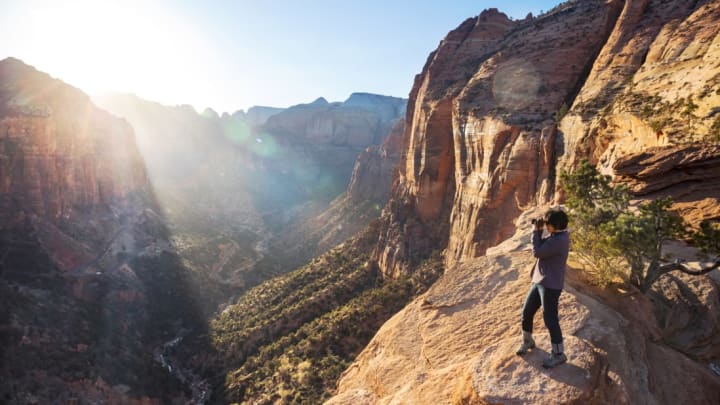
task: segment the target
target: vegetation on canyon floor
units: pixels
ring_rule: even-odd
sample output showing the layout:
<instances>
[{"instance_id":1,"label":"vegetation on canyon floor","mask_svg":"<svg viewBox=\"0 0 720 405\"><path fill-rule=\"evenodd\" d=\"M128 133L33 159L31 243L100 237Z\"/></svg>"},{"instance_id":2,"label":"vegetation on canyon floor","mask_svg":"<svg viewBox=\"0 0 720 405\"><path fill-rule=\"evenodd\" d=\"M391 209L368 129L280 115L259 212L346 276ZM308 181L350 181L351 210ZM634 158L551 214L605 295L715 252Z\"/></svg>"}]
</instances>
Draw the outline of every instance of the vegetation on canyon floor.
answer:
<instances>
[{"instance_id":1,"label":"vegetation on canyon floor","mask_svg":"<svg viewBox=\"0 0 720 405\"><path fill-rule=\"evenodd\" d=\"M411 276L393 280L384 280L373 266L368 264L368 252L377 230L373 225L360 237L341 245L297 270L264 283L250 290L211 323L211 341L226 374L224 399L233 402L271 403L280 400L286 403L318 403L330 396L341 373L367 344L380 326L414 297L426 290L442 273L441 257L436 254L422 264Z\"/></svg>"}]
</instances>

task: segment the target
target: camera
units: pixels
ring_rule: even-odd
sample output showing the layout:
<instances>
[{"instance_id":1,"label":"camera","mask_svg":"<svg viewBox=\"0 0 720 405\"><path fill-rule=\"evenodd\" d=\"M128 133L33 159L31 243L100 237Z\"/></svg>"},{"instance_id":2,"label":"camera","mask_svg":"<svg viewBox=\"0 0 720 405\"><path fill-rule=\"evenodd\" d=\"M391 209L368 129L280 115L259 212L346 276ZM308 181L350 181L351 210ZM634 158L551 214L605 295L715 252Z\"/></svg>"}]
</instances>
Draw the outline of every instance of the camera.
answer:
<instances>
[{"instance_id":1,"label":"camera","mask_svg":"<svg viewBox=\"0 0 720 405\"><path fill-rule=\"evenodd\" d=\"M544 226L545 222L543 218L535 218L531 220L531 224L540 227Z\"/></svg>"}]
</instances>

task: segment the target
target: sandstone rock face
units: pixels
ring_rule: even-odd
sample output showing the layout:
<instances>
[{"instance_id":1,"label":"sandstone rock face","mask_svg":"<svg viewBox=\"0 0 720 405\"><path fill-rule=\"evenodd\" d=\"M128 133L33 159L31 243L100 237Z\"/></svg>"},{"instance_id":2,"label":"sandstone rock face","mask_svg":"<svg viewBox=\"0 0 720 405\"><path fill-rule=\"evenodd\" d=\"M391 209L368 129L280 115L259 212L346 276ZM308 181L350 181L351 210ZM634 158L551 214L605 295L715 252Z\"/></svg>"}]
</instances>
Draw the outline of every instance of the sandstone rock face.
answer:
<instances>
[{"instance_id":1,"label":"sandstone rock face","mask_svg":"<svg viewBox=\"0 0 720 405\"><path fill-rule=\"evenodd\" d=\"M0 60L0 243L3 252L0 261L0 324L3 360L0 364L0 401L11 403L79 403L83 401L148 404L187 400L182 384L153 361L153 347L163 342L158 330L170 333L197 328L198 305L183 286L190 276L172 253L163 219L152 211L158 209L130 124L96 107L84 93L15 59Z\"/></svg>"},{"instance_id":2,"label":"sandstone rock face","mask_svg":"<svg viewBox=\"0 0 720 405\"><path fill-rule=\"evenodd\" d=\"M571 106L570 111L560 123L560 130L565 139L565 155L560 165L566 169L582 159L600 163L609 174L614 161L628 153L638 153L649 147L664 146L712 138L713 126L718 119L720 100L720 5L712 1L689 2L625 1L618 20L607 43L595 61L587 80Z\"/></svg>"},{"instance_id":3,"label":"sandstone rock face","mask_svg":"<svg viewBox=\"0 0 720 405\"><path fill-rule=\"evenodd\" d=\"M354 201L361 202L368 200L384 205L387 201L393 181L397 177L396 169L401 157L402 136L404 128L404 121L400 120L394 125L381 145L369 147L359 155L351 176L347 191L348 196Z\"/></svg>"},{"instance_id":4,"label":"sandstone rock face","mask_svg":"<svg viewBox=\"0 0 720 405\"><path fill-rule=\"evenodd\" d=\"M399 180L393 191L392 200L384 215L384 230L374 256L384 274L391 277L408 272L406 264L436 248L447 248L446 259L449 265L466 257L476 257L511 234L513 230L511 223L524 207L551 199L555 186L555 162L562 152L563 138L557 134L553 120L555 112L577 92L597 54L605 42L617 13L613 2L587 1L573 4L540 19L513 22L496 10L486 10L476 18L468 19L444 39L416 78L409 102L404 137L405 156L401 163Z\"/></svg>"},{"instance_id":5,"label":"sandstone rock face","mask_svg":"<svg viewBox=\"0 0 720 405\"><path fill-rule=\"evenodd\" d=\"M617 159L612 168L618 182L627 184L635 195L650 199L671 196L675 203L675 207L692 225L697 226L704 220L720 220L720 145L712 145L694 144L696 145L658 147L648 148L643 152L627 155Z\"/></svg>"},{"instance_id":6,"label":"sandstone rock face","mask_svg":"<svg viewBox=\"0 0 720 405\"><path fill-rule=\"evenodd\" d=\"M599 391L605 389L603 379L607 366L603 352L587 341L570 336L564 342L565 350L573 355L567 366L550 370L543 369L542 360L550 354L548 349L533 350L519 361L515 353L518 345L517 338L511 338L486 348L478 356L472 367L471 375L473 394L486 403L510 404L539 403L547 401L553 403L584 403L599 402L605 398ZM540 338L547 340L549 337L545 335Z\"/></svg>"},{"instance_id":7,"label":"sandstone rock face","mask_svg":"<svg viewBox=\"0 0 720 405\"><path fill-rule=\"evenodd\" d=\"M669 348L661 336L680 336L676 328L660 329L651 302L642 295L632 294L621 297L600 296L576 278L578 270L570 269L569 280L560 300L560 322L566 341L567 364L548 371L541 367L542 358L550 351L550 343L540 312L536 316L534 327L538 347L526 356L517 356L514 352L520 340L520 311L530 283L529 271L534 261L529 251L529 236L525 225L538 211L525 213L518 221L519 231L511 238L488 251L486 256L466 260L449 269L431 289L385 323L370 343L345 372L339 383L337 395L329 404L386 404L403 403L426 404L561 403L672 403L690 398L701 403L714 403L720 400L720 381L702 365ZM690 290L711 300L719 288L707 277ZM685 350L697 344L713 351L706 337L697 335L680 345ZM717 317L706 312L701 322L717 326ZM715 304L705 300L708 310Z\"/></svg>"},{"instance_id":8,"label":"sandstone rock face","mask_svg":"<svg viewBox=\"0 0 720 405\"><path fill-rule=\"evenodd\" d=\"M16 59L9 58L0 62L0 129L0 198L3 206L2 223L17 220L18 211L54 219L72 214L73 210L118 202L132 192L146 190L148 185L143 162L135 144L133 130L127 123L95 107L86 95L43 73L39 72Z\"/></svg>"},{"instance_id":9,"label":"sandstone rock face","mask_svg":"<svg viewBox=\"0 0 720 405\"><path fill-rule=\"evenodd\" d=\"M511 223L524 208L563 197L556 179L561 170L570 170L583 158L599 164L602 172L612 175L614 162L626 155L644 152L648 148L673 146L696 141L708 146L720 127L720 35L720 4L711 1L687 2L634 0L601 2L591 0L564 3L543 16L513 22L495 10L486 10L477 18L468 19L446 37L428 59L411 92L403 141L404 154L399 176L383 218L383 231L373 256L385 276L393 277L410 272L408 263L414 263L434 249L444 249L448 266L467 257L477 257L512 233ZM679 197L685 209L717 194L712 190ZM711 218L715 211L710 207L689 216ZM675 174L676 189L687 185Z\"/></svg>"}]
</instances>

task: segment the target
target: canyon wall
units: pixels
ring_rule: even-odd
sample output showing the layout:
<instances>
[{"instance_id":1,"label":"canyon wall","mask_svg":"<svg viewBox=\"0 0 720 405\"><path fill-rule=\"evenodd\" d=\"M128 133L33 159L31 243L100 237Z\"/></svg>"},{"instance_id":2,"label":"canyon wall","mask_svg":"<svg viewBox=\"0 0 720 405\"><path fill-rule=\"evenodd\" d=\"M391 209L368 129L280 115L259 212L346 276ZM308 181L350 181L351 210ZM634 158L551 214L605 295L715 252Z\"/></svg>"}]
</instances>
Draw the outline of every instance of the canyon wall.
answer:
<instances>
[{"instance_id":1,"label":"canyon wall","mask_svg":"<svg viewBox=\"0 0 720 405\"><path fill-rule=\"evenodd\" d=\"M685 142L708 142L718 130L719 81L718 54L718 4L713 2L567 1L541 17L512 21L494 8L466 21L447 35L416 78L408 105L399 178L383 215L382 233L373 256L385 276L394 277L408 272L411 266L436 249L445 250L446 265L480 255L513 233L513 220L525 209L541 203L563 202L557 179L561 170L571 170L582 158L601 163L601 170L612 175L617 158L652 147L680 148ZM717 201L720 191L715 187L682 199L686 205L707 198ZM695 218L713 218L713 211L692 213ZM715 159L702 163L709 168L718 167Z\"/></svg>"},{"instance_id":2,"label":"canyon wall","mask_svg":"<svg viewBox=\"0 0 720 405\"><path fill-rule=\"evenodd\" d=\"M586 159L629 188L638 200L672 196L677 210L695 227L703 220L720 220L720 162L718 152L720 137L720 3L713 1L580 0L566 2L538 17L513 22L497 10L486 10L449 33L417 76L409 100L399 174L381 218L380 237L372 256L386 279L402 278L435 249L445 252L445 273L434 286L386 323L340 379L337 394L329 403L444 403L467 404L506 403L672 403L692 399L699 402L718 402L718 379L708 368L720 360L717 344L720 322L715 310L720 283L717 273L699 277L667 275L646 295L594 288L579 268L570 268L560 311L569 359L568 365L547 371L538 366L549 349L549 338L537 318L539 350L528 357L513 354L520 332L519 313L529 281L528 222L564 199L558 175ZM689 261L696 257L690 248L685 258L680 247L672 252Z\"/></svg>"},{"instance_id":3,"label":"canyon wall","mask_svg":"<svg viewBox=\"0 0 720 405\"><path fill-rule=\"evenodd\" d=\"M141 156L136 145L133 130L127 122L96 107L84 93L14 58L0 61L0 325L0 401L11 403L106 403L151 404L190 400L190 380L180 381L157 358L153 351L180 332L189 340L202 329L202 306L191 291L194 285L202 285L202 278L187 272L175 254Z\"/></svg>"},{"instance_id":4,"label":"canyon wall","mask_svg":"<svg viewBox=\"0 0 720 405\"><path fill-rule=\"evenodd\" d=\"M183 257L197 272L211 274L214 279L238 292L275 275L289 271L356 233L377 217L389 194L393 170L399 157L402 127L394 127L404 112L406 100L367 93L353 93L346 101L330 103L321 98L312 103L298 105L285 109L262 107L220 115L210 109L199 115L191 106L166 106L126 94L111 94L95 97L100 106L128 120L137 132L137 141L142 155L146 157L148 170L157 197Z\"/></svg>"},{"instance_id":5,"label":"canyon wall","mask_svg":"<svg viewBox=\"0 0 720 405\"><path fill-rule=\"evenodd\" d=\"M143 162L135 144L133 130L127 123L94 106L86 95L45 74L29 68L19 60L8 58L0 62L0 196L3 205L2 222L17 220L20 211L56 220L71 214L74 210L118 202L134 191L148 191L148 185Z\"/></svg>"}]
</instances>

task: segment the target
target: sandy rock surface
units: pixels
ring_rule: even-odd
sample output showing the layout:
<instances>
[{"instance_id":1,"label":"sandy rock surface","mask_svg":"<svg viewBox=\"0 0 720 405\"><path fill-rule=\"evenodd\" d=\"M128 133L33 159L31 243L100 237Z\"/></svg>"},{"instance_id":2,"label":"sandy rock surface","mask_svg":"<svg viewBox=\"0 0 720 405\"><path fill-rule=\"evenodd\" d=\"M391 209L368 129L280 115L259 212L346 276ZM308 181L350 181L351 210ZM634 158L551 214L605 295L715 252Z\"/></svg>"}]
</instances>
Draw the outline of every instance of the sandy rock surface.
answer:
<instances>
[{"instance_id":1,"label":"sandy rock surface","mask_svg":"<svg viewBox=\"0 0 720 405\"><path fill-rule=\"evenodd\" d=\"M540 312L536 314L534 328L538 348L522 358L514 354L520 339L520 312L530 284L529 271L534 262L529 250L529 237L526 224L538 212L528 212L518 219L519 229L514 236L488 252L488 256L467 260L448 270L428 292L414 301L383 325L374 338L346 371L339 382L337 395L328 403L347 404L553 403L672 403L689 397L706 404L720 399L720 380L707 370L706 365L694 361L663 343L661 330L653 313L654 304L641 294L628 294L624 296L600 296L571 273L560 301L560 321L566 343L569 362L553 370L542 369L542 360L550 350L550 342ZM677 381L703 381L698 384L682 384ZM711 316L703 318L703 322L711 322ZM693 340L701 343L706 336ZM673 385L673 389L663 388L667 384ZM679 365L668 369L667 364Z\"/></svg>"}]
</instances>

